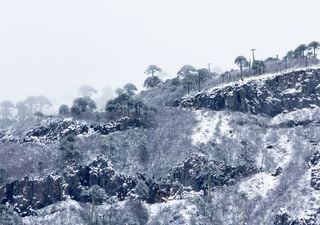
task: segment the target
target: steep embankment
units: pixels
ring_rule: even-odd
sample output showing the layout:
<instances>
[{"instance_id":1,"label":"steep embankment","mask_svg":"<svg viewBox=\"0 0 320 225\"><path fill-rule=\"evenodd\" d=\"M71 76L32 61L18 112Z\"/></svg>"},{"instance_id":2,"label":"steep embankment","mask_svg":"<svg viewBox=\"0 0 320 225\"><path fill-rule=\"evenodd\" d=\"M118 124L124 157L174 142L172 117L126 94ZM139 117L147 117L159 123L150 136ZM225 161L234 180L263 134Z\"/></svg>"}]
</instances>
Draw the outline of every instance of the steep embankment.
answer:
<instances>
[{"instance_id":1,"label":"steep embankment","mask_svg":"<svg viewBox=\"0 0 320 225\"><path fill-rule=\"evenodd\" d=\"M284 74L277 74L263 75L259 77L249 78L238 82L219 86L192 96L188 96L176 101L174 105L178 106L200 108L206 108L217 111L224 110L236 111L255 114L274 116L282 112L286 112L307 107L320 104L320 69L310 69L306 70L297 70L292 72L288 72Z\"/></svg>"}]
</instances>

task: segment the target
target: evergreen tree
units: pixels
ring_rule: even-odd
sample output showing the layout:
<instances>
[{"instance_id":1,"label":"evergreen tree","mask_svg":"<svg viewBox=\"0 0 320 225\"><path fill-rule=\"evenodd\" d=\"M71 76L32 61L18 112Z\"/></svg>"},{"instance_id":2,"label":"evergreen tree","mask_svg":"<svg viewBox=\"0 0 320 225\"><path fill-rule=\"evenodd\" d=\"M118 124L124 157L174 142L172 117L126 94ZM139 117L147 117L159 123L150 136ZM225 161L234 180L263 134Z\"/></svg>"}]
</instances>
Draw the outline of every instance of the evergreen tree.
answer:
<instances>
[{"instance_id":1,"label":"evergreen tree","mask_svg":"<svg viewBox=\"0 0 320 225\"><path fill-rule=\"evenodd\" d=\"M162 71L162 69L156 65L149 65L146 70L145 72L147 75L151 75L153 78L157 72L158 73Z\"/></svg>"},{"instance_id":2,"label":"evergreen tree","mask_svg":"<svg viewBox=\"0 0 320 225\"><path fill-rule=\"evenodd\" d=\"M59 108L59 115L62 116L66 116L70 115L70 110L68 105L62 104Z\"/></svg>"},{"instance_id":3,"label":"evergreen tree","mask_svg":"<svg viewBox=\"0 0 320 225\"><path fill-rule=\"evenodd\" d=\"M243 80L243 68L247 66L248 64L248 63L247 59L243 56L238 56L234 61L234 63L238 65L240 69L240 75L242 82Z\"/></svg>"},{"instance_id":4,"label":"evergreen tree","mask_svg":"<svg viewBox=\"0 0 320 225\"><path fill-rule=\"evenodd\" d=\"M150 76L152 77L148 77L144 82L144 87L148 88L152 88L157 86L161 83L161 79L157 76Z\"/></svg>"}]
</instances>

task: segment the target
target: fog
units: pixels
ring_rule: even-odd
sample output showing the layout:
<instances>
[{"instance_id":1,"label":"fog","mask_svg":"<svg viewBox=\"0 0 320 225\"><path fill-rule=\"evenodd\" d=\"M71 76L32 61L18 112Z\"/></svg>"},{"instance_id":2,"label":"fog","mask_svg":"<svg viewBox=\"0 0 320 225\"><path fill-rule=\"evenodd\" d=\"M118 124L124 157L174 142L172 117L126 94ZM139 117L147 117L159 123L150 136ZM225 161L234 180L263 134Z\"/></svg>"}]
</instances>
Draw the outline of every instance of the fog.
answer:
<instances>
[{"instance_id":1,"label":"fog","mask_svg":"<svg viewBox=\"0 0 320 225\"><path fill-rule=\"evenodd\" d=\"M149 64L158 64L166 73L174 75L183 64L191 64L197 67L206 67L208 63L226 70L234 67L233 60L239 54L250 57L250 48L256 48L256 58L262 59L271 56L282 56L289 50L302 43L308 43L313 40L319 40L320 32L319 28L319 0L277 0L262 1L250 0L235 1L229 0L124 0L97 0L93 1L75 0L19 0L9 1L1 0L0 5L0 101L8 99L14 101L22 100L29 95L47 95L57 103L68 102L77 95L77 88L83 84L90 84L100 91L106 86L116 88L128 82L141 86L146 76L143 72Z\"/></svg>"}]
</instances>

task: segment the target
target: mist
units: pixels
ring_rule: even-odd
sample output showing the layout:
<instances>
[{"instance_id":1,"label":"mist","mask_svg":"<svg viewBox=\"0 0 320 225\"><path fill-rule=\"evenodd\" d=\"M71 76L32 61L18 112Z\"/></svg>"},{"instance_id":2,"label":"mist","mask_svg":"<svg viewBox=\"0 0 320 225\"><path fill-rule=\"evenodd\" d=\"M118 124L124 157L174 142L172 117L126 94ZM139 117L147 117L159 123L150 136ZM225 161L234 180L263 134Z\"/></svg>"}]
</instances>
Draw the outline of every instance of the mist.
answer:
<instances>
[{"instance_id":1,"label":"mist","mask_svg":"<svg viewBox=\"0 0 320 225\"><path fill-rule=\"evenodd\" d=\"M158 1L150 0L95 1L73 0L65 1L59 0L53 1L33 0L27 1L0 1L0 101L8 99L14 101L23 100L29 95L47 95L55 104L68 103L78 94L77 90L80 85L87 84L96 88L101 96L104 87L108 86L114 89L130 82L141 87L146 76L144 72L149 64L158 64L168 76L174 76L182 65L191 64L198 68L207 67L207 63L212 63L212 68L217 67L225 70L236 67L233 62L235 57L240 54L250 57L250 48L257 48L256 57L261 60L268 56L283 56L287 51L302 43L307 43L320 37L320 32L317 28L319 2L315 0L303 1L255 1L251 0L237 1L200 0L202 1L180 0L173 1L165 0ZM296 32L301 29L305 32Z\"/></svg>"}]
</instances>

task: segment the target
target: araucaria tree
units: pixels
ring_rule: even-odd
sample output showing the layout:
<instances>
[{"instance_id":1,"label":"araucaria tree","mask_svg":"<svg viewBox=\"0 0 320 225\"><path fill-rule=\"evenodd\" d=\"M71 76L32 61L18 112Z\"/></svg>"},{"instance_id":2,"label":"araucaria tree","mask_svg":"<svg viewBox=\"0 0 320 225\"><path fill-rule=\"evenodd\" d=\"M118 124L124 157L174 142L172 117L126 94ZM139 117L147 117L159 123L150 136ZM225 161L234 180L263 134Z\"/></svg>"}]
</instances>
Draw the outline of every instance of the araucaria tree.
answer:
<instances>
[{"instance_id":1,"label":"araucaria tree","mask_svg":"<svg viewBox=\"0 0 320 225\"><path fill-rule=\"evenodd\" d=\"M311 41L313 42L309 43L308 48L313 51L313 57L316 58L317 54L316 55L316 50L319 49L320 45L320 43L316 41Z\"/></svg>"},{"instance_id":2,"label":"araucaria tree","mask_svg":"<svg viewBox=\"0 0 320 225\"><path fill-rule=\"evenodd\" d=\"M198 90L200 93L201 89L201 83L209 79L210 79L211 76L209 70L206 68L201 68L203 69L199 69L197 72L198 78Z\"/></svg>"},{"instance_id":3,"label":"araucaria tree","mask_svg":"<svg viewBox=\"0 0 320 225\"><path fill-rule=\"evenodd\" d=\"M17 113L16 118L20 121L24 121L28 115L28 109L26 104L25 101L21 101L17 103L16 104Z\"/></svg>"},{"instance_id":4,"label":"araucaria tree","mask_svg":"<svg viewBox=\"0 0 320 225\"><path fill-rule=\"evenodd\" d=\"M247 66L248 64L248 63L247 59L243 56L238 56L234 61L234 63L238 65L240 69L240 75L242 82L243 80L243 68Z\"/></svg>"},{"instance_id":5,"label":"araucaria tree","mask_svg":"<svg viewBox=\"0 0 320 225\"><path fill-rule=\"evenodd\" d=\"M92 96L92 94L96 94L97 92L98 91L94 88L88 85L84 85L80 86L78 90L80 95L83 97L87 97L87 98Z\"/></svg>"},{"instance_id":6,"label":"araucaria tree","mask_svg":"<svg viewBox=\"0 0 320 225\"><path fill-rule=\"evenodd\" d=\"M162 71L162 69L156 65L149 65L146 70L145 73L149 75L152 75L153 78L155 74Z\"/></svg>"},{"instance_id":7,"label":"araucaria tree","mask_svg":"<svg viewBox=\"0 0 320 225\"><path fill-rule=\"evenodd\" d=\"M6 120L7 120L12 116L11 111L12 108L14 108L14 104L10 101L6 100L7 101L4 101L0 104L1 108L2 118Z\"/></svg>"},{"instance_id":8,"label":"araucaria tree","mask_svg":"<svg viewBox=\"0 0 320 225\"><path fill-rule=\"evenodd\" d=\"M178 75L182 77L182 81L183 85L187 90L188 95L189 94L191 89L192 85L195 84L196 80L197 80L198 72L195 67L194 67L191 65L185 65L181 67L181 69L177 72L177 76Z\"/></svg>"},{"instance_id":9,"label":"araucaria tree","mask_svg":"<svg viewBox=\"0 0 320 225\"><path fill-rule=\"evenodd\" d=\"M91 224L96 224L96 220L95 209L97 203L99 204L103 202L106 198L107 197L104 189L102 188L98 185L92 185L89 190L84 190L81 194L83 197L88 198L91 200Z\"/></svg>"},{"instance_id":10,"label":"araucaria tree","mask_svg":"<svg viewBox=\"0 0 320 225\"><path fill-rule=\"evenodd\" d=\"M161 79L157 76L154 74L161 72L162 70L161 68L156 65L149 65L145 72L148 75L152 75L148 77L147 78L144 82L144 87L151 88L158 86L161 82Z\"/></svg>"},{"instance_id":11,"label":"araucaria tree","mask_svg":"<svg viewBox=\"0 0 320 225\"><path fill-rule=\"evenodd\" d=\"M70 110L68 105L62 104L59 108L59 115L62 116L68 116L70 114Z\"/></svg>"},{"instance_id":12,"label":"araucaria tree","mask_svg":"<svg viewBox=\"0 0 320 225\"><path fill-rule=\"evenodd\" d=\"M157 76L149 76L144 82L144 87L148 88L152 88L157 86L162 82L160 78Z\"/></svg>"},{"instance_id":13,"label":"araucaria tree","mask_svg":"<svg viewBox=\"0 0 320 225\"><path fill-rule=\"evenodd\" d=\"M41 96L36 96L35 99L35 101L38 106L38 112L41 112L42 114L43 107L47 106L48 107L52 106L52 104L48 98L46 96L40 95Z\"/></svg>"},{"instance_id":14,"label":"araucaria tree","mask_svg":"<svg viewBox=\"0 0 320 225\"><path fill-rule=\"evenodd\" d=\"M305 55L305 51L307 50L307 46L304 44L299 45L294 51L295 57L295 58L302 59L303 59Z\"/></svg>"},{"instance_id":15,"label":"araucaria tree","mask_svg":"<svg viewBox=\"0 0 320 225\"><path fill-rule=\"evenodd\" d=\"M137 88L134 84L130 83L126 83L128 84L124 85L123 89L128 95L133 96L137 90Z\"/></svg>"},{"instance_id":16,"label":"araucaria tree","mask_svg":"<svg viewBox=\"0 0 320 225\"><path fill-rule=\"evenodd\" d=\"M96 104L93 100L88 97L82 97L75 99L71 108L71 114L76 117L79 117L90 114L91 113L97 108Z\"/></svg>"}]
</instances>

